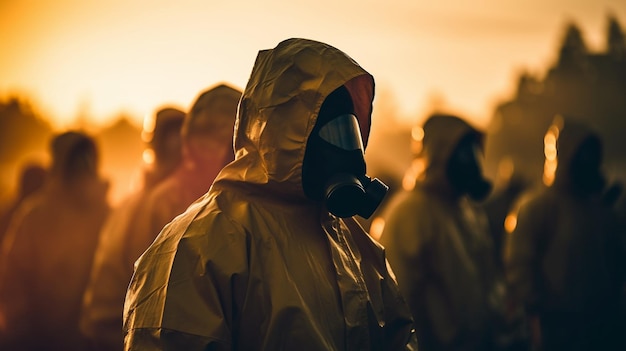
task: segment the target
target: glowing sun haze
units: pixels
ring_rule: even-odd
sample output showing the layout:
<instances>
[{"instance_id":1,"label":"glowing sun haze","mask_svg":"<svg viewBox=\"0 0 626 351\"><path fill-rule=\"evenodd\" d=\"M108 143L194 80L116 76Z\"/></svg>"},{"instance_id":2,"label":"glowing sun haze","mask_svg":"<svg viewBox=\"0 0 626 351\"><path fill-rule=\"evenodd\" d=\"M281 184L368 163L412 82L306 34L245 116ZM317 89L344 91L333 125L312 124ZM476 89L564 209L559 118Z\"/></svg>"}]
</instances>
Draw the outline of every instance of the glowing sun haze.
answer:
<instances>
[{"instance_id":1,"label":"glowing sun haze","mask_svg":"<svg viewBox=\"0 0 626 351\"><path fill-rule=\"evenodd\" d=\"M513 81L522 68L541 75L553 61L565 24L572 20L579 25L591 49L603 49L607 14L612 13L626 26L626 0L539 0L429 1L403 0L387 1L373 0L265 1L207 0L147 1L114 0L100 1L68 0L0 1L0 97L16 94L24 95L59 127L70 125L81 114L91 116L102 124L123 112L138 119L167 103L186 109L202 90L220 81L244 88L258 50L270 48L288 37L303 37L330 43L347 53L376 77L378 97L394 98L384 103L394 107L405 122L413 123L435 105L459 112L479 125L488 122L494 102L511 94Z\"/></svg>"}]
</instances>

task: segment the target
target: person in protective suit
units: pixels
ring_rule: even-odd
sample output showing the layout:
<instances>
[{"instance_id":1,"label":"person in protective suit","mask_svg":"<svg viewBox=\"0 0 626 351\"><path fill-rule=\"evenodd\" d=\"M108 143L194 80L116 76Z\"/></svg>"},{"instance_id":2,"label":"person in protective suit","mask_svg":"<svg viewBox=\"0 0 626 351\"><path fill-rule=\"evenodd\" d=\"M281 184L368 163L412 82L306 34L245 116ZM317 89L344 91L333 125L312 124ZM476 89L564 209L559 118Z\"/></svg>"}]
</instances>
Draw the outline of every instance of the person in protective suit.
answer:
<instances>
[{"instance_id":1,"label":"person in protective suit","mask_svg":"<svg viewBox=\"0 0 626 351\"><path fill-rule=\"evenodd\" d=\"M234 158L233 146L233 132L238 103L241 97L241 91L225 84L218 84L204 91L198 96L185 117L182 127L182 161L172 173L146 196L137 212L129 233L129 246L137 249L132 253L135 260L150 244L165 225L184 211L191 204L207 192L220 170Z\"/></svg>"},{"instance_id":2,"label":"person in protective suit","mask_svg":"<svg viewBox=\"0 0 626 351\"><path fill-rule=\"evenodd\" d=\"M122 318L125 294L132 275L134 262L147 247L147 244L137 247L130 245L137 240L130 240L130 235L136 235L129 230L136 217L138 210L145 201L150 191L176 169L182 159L181 142L181 129L186 114L175 107L161 107L152 116L154 123L144 123L148 126L152 125L153 129L142 131L148 141L147 150L153 150L154 161L144 169L144 179L142 188L129 196L110 214L102 229L88 285L83 298L80 325L82 331L89 343L89 350L123 350ZM147 240L152 240L154 235Z\"/></svg>"},{"instance_id":3,"label":"person in protective suit","mask_svg":"<svg viewBox=\"0 0 626 351\"><path fill-rule=\"evenodd\" d=\"M127 350L151 349L178 350L385 350L414 349L415 343L411 316L388 267L382 247L371 239L352 216L370 217L387 190L384 184L365 175L364 149L368 138L374 91L374 78L343 52L327 44L306 39L292 38L279 43L275 48L259 52L239 107L235 131L235 160L223 169L207 194L167 225L137 263L125 302L125 344Z\"/></svg>"},{"instance_id":4,"label":"person in protective suit","mask_svg":"<svg viewBox=\"0 0 626 351\"><path fill-rule=\"evenodd\" d=\"M492 305L497 293L491 241L486 216L474 202L484 199L491 190L491 183L483 178L480 161L482 156L482 134L460 118L452 115L434 114L427 119L422 128L413 133L417 147L415 159L405 178L411 186L397 194L390 202L381 215L384 225L379 240L386 250L390 264L396 275L400 289L407 299L415 319L419 348L425 350L489 350L492 343L491 321L494 309Z\"/></svg>"},{"instance_id":5,"label":"person in protective suit","mask_svg":"<svg viewBox=\"0 0 626 351\"><path fill-rule=\"evenodd\" d=\"M606 181L602 171L602 140L588 125L560 116L549 129L544 139L546 160L544 182L549 186L525 197L517 213L517 225L508 239L506 261L507 277L512 299L524 308L528 316L531 335L535 345L543 350L621 350L625 346L620 338L619 314L624 283L624 249L616 215L605 199Z\"/></svg>"},{"instance_id":6,"label":"person in protective suit","mask_svg":"<svg viewBox=\"0 0 626 351\"><path fill-rule=\"evenodd\" d=\"M82 132L68 131L54 137L51 144L52 164L49 170L49 177L43 189L25 202L12 221L4 245L2 255L3 265L0 278L0 310L5 322L5 328L0 333L0 350L83 350L83 339L79 330L79 319L82 296L87 284L100 229L109 211L107 200L108 181L103 180L99 174L99 155L97 146L92 137Z\"/></svg>"}]
</instances>

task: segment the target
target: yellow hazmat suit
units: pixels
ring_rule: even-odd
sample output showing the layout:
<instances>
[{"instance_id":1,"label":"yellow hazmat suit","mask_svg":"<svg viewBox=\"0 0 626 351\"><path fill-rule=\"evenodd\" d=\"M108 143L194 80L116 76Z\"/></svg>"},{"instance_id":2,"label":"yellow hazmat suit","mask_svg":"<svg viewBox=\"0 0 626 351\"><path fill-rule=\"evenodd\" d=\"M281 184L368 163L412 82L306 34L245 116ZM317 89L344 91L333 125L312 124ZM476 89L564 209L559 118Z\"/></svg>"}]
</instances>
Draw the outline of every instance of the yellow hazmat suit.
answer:
<instances>
[{"instance_id":1,"label":"yellow hazmat suit","mask_svg":"<svg viewBox=\"0 0 626 351\"><path fill-rule=\"evenodd\" d=\"M421 150L408 174L414 173L414 187L397 194L390 202L382 215L384 226L380 239L386 250L390 264L395 273L402 293L407 299L414 316L420 349L431 350L464 350L481 349L489 339L489 308L488 299L494 288L494 272L492 247L486 216L464 197L455 193L446 173L446 168L455 148L464 136L479 133L459 118L433 117L428 128L421 129L418 134Z\"/></svg>"},{"instance_id":2,"label":"yellow hazmat suit","mask_svg":"<svg viewBox=\"0 0 626 351\"><path fill-rule=\"evenodd\" d=\"M410 348L413 344L412 319L387 266L383 250L352 218L340 219L329 214L320 203L306 199L302 188L301 171L307 139L316 121L318 111L326 96L343 84L350 90L365 141L368 135L374 89L373 78L347 55L329 45L304 39L290 39L280 43L276 48L259 52L239 108L235 134L235 160L224 168L207 194L164 228L155 241L138 261L125 303L126 350L170 349L175 350L389 350Z\"/></svg>"}]
</instances>

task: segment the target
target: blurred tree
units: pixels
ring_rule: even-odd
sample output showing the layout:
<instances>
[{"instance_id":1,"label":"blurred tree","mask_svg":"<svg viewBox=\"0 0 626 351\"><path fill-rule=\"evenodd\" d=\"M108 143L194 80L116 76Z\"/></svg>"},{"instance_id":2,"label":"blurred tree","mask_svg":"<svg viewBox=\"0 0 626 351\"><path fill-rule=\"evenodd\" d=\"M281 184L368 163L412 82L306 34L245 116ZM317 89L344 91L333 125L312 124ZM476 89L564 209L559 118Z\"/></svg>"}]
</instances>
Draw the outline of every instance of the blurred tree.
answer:
<instances>
[{"instance_id":1,"label":"blurred tree","mask_svg":"<svg viewBox=\"0 0 626 351\"><path fill-rule=\"evenodd\" d=\"M616 18L610 14L609 19L607 43L607 50L610 55L617 60L622 59L626 56L626 39L624 34L619 23Z\"/></svg>"},{"instance_id":2,"label":"blurred tree","mask_svg":"<svg viewBox=\"0 0 626 351\"><path fill-rule=\"evenodd\" d=\"M22 163L32 160L44 161L47 152L48 142L53 130L51 126L40 116L34 111L29 103L21 100L17 97L13 96L4 101L0 101L0 204L14 195L19 170Z\"/></svg>"},{"instance_id":3,"label":"blurred tree","mask_svg":"<svg viewBox=\"0 0 626 351\"><path fill-rule=\"evenodd\" d=\"M19 170L22 165L27 162L38 162L47 165L48 159L48 145L54 129L43 116L37 113L30 103L22 98L16 96L12 96L0 102L0 209L4 208L7 202L15 196ZM138 175L141 165L144 146L141 140L141 128L133 124L128 116L120 115L111 124L100 129L93 134L101 149L103 173L107 175L111 183L110 199L113 203L131 189L133 182L138 181ZM77 121L80 128L85 128L88 124L88 115Z\"/></svg>"},{"instance_id":4,"label":"blurred tree","mask_svg":"<svg viewBox=\"0 0 626 351\"><path fill-rule=\"evenodd\" d=\"M533 182L540 182L542 178L544 157L543 152L543 139L549 125L557 114L561 114L579 117L596 128L604 140L607 170L611 176L623 179L626 175L626 164L622 150L626 149L626 138L622 135L626 127L626 44L625 35L615 17L609 14L607 21L606 49L602 52L594 53L587 49L580 29L573 22L567 25L555 65L549 69L543 79L524 73L519 78L517 92L511 100L504 102L497 107L489 127L486 149L487 173L497 178L498 165L502 162L513 162L515 174Z\"/></svg>"}]
</instances>

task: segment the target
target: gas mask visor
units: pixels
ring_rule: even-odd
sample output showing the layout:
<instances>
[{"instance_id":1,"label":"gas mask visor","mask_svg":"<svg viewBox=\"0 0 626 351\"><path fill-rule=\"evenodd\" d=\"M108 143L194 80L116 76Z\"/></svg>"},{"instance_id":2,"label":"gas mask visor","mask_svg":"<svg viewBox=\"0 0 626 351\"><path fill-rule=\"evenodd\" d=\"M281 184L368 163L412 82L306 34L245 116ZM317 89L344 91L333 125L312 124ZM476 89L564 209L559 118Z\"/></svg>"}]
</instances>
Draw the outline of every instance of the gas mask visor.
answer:
<instances>
[{"instance_id":1,"label":"gas mask visor","mask_svg":"<svg viewBox=\"0 0 626 351\"><path fill-rule=\"evenodd\" d=\"M352 114L343 114L331 120L321 127L318 133L320 138L330 144L347 151L360 150L363 154L364 149L358 122L356 116Z\"/></svg>"},{"instance_id":2,"label":"gas mask visor","mask_svg":"<svg viewBox=\"0 0 626 351\"><path fill-rule=\"evenodd\" d=\"M365 174L364 166L361 170L349 172L339 172L330 177L324 188L324 196L327 209L333 214L342 218L358 215L364 218L369 218L380 204L389 188L382 182L376 178L372 179ZM346 155L352 155L348 158L360 157L359 163L364 164L364 149L357 117L352 114L343 114L333 119L321 127L318 133L320 139L346 152ZM346 159L347 164L352 164L351 159Z\"/></svg>"}]
</instances>

